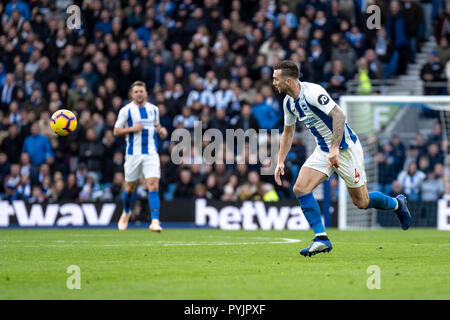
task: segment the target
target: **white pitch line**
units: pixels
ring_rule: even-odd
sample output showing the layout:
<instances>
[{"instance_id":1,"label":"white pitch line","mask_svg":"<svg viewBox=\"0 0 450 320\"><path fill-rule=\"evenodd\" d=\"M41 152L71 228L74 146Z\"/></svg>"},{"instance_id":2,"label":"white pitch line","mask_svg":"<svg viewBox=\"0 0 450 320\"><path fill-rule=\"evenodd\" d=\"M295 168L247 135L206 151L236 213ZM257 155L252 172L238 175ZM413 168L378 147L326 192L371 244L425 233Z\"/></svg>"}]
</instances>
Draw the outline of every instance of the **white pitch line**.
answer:
<instances>
[{"instance_id":1,"label":"white pitch line","mask_svg":"<svg viewBox=\"0 0 450 320\"><path fill-rule=\"evenodd\" d=\"M87 242L90 246L103 247L110 247L133 246L217 246L240 245L253 245L276 244L280 244L297 243L302 241L298 239L280 238L276 241L260 242L217 242L213 243L201 242L187 242L185 243L181 241L161 241L138 243L112 244L97 244L92 241L83 241L73 240L75 241L65 240L0 240L0 242L41 242L39 245L26 245L23 247L73 247L74 245L73 244L86 244ZM273 238L265 238L260 237L256 238L246 238L250 240L253 239L259 239L270 240ZM58 244L52 244L42 243L41 241L48 241L55 242ZM71 242L71 244L59 244L64 242ZM4 248L7 245L3 245Z\"/></svg>"}]
</instances>

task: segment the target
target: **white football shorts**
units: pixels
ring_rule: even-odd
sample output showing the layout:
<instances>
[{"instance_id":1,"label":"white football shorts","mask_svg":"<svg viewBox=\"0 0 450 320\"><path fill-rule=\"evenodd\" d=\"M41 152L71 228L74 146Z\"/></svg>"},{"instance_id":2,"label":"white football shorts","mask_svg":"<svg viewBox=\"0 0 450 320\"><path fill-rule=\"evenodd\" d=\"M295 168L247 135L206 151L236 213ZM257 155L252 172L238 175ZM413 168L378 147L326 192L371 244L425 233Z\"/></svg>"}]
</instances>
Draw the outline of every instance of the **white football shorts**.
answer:
<instances>
[{"instance_id":1,"label":"white football shorts","mask_svg":"<svg viewBox=\"0 0 450 320\"><path fill-rule=\"evenodd\" d=\"M160 178L160 162L159 155L155 153L156 154L134 155L126 155L125 158L124 169L125 177L125 181L130 182L135 181L144 176L144 178Z\"/></svg>"},{"instance_id":2,"label":"white football shorts","mask_svg":"<svg viewBox=\"0 0 450 320\"><path fill-rule=\"evenodd\" d=\"M318 145L315 150L302 166L305 166L317 170L326 174L329 178L334 172L345 181L348 188L356 188L362 186L366 183L366 175L364 165L364 159L363 150L359 140L350 148L340 150L339 155L339 168L332 167L329 171L328 168L328 157L329 153L322 151Z\"/></svg>"}]
</instances>

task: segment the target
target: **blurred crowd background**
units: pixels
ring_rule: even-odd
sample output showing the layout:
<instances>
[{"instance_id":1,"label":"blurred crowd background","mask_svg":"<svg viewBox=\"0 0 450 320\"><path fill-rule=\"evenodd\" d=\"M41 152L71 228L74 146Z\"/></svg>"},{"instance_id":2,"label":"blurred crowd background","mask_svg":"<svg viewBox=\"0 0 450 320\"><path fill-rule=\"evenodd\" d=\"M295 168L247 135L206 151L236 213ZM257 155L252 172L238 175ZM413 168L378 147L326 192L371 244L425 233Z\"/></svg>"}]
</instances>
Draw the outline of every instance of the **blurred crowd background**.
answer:
<instances>
[{"instance_id":1,"label":"blurred crowd background","mask_svg":"<svg viewBox=\"0 0 450 320\"><path fill-rule=\"evenodd\" d=\"M450 9L443 1L425 0L420 1L304 0L279 1L267 0L138 1L98 0L79 1L61 0L13 0L0 2L0 193L3 200L23 199L30 202L120 200L123 186L124 139L114 137L112 131L119 109L127 103L129 85L136 80L146 81L150 101L159 107L161 124L171 133L176 127L192 130L196 120L202 121L203 130L217 128L225 133L226 128L281 129L283 125L282 98L272 87L272 65L284 59L291 59L300 66L300 80L322 84L335 99L346 92L346 81L359 80L358 94L372 94L371 81L404 74L408 63L413 62L421 44L434 34L439 48L429 52L429 60L420 74L424 81L447 81L450 77L449 57ZM297 133L289 155L282 187L276 186L272 176L259 175L260 163L249 165L175 165L169 158L174 144L167 139L157 142L161 160L161 197L166 200L202 197L229 201L255 199L274 201L292 196L291 185L298 169L306 159L306 147ZM408 144L397 137L386 143L375 141L379 149L376 160L382 167L379 178L381 191L394 194L402 192L417 199L433 198L442 193L443 157L440 127L437 121L433 137L416 136L416 144ZM66 137L57 137L48 126L51 113L61 108L71 109L78 117L78 130ZM367 29L367 5L376 4L381 8L381 29ZM81 29L68 29L66 8L73 4L81 8ZM337 195L337 179L331 180L332 194ZM425 94L448 94L446 87ZM141 183L137 192L146 198L145 184Z\"/></svg>"}]
</instances>

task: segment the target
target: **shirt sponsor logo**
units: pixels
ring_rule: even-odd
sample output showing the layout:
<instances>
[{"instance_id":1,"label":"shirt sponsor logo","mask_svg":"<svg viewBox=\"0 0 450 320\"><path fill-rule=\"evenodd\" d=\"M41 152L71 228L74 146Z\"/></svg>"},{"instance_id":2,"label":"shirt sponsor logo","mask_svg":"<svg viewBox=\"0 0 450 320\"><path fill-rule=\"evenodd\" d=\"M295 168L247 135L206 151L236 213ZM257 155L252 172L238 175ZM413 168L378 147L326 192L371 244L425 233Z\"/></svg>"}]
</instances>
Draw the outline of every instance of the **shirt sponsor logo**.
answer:
<instances>
[{"instance_id":1,"label":"shirt sponsor logo","mask_svg":"<svg viewBox=\"0 0 450 320\"><path fill-rule=\"evenodd\" d=\"M329 101L330 100L328 96L324 94L321 94L318 98L318 100L319 104L324 105L326 105Z\"/></svg>"},{"instance_id":2,"label":"shirt sponsor logo","mask_svg":"<svg viewBox=\"0 0 450 320\"><path fill-rule=\"evenodd\" d=\"M310 127L315 125L318 121L316 118L312 117L305 119L304 122L307 128L311 128Z\"/></svg>"}]
</instances>

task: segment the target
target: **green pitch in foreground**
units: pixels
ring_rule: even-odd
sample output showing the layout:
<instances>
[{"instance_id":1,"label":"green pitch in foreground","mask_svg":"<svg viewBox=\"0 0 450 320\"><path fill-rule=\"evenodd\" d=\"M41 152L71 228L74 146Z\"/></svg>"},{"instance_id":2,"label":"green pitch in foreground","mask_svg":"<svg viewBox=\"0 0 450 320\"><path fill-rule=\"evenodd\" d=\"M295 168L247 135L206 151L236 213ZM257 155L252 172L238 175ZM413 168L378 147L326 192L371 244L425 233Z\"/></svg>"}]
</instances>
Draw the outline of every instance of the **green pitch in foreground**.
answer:
<instances>
[{"instance_id":1,"label":"green pitch in foreground","mask_svg":"<svg viewBox=\"0 0 450 320\"><path fill-rule=\"evenodd\" d=\"M349 231L328 230L334 249L328 254L321 254L308 258L299 255L298 251L309 245L313 236L311 231L226 231L203 229L167 229L161 234L152 233L145 229L131 229L125 232L109 229L21 230L0 230L0 299L237 299L450 299L450 254L449 233L432 229ZM80 289L68 290L67 281L71 275L66 271L71 264L80 267ZM381 289L369 290L367 286L368 278L375 275L367 272L369 266L379 266Z\"/></svg>"}]
</instances>

